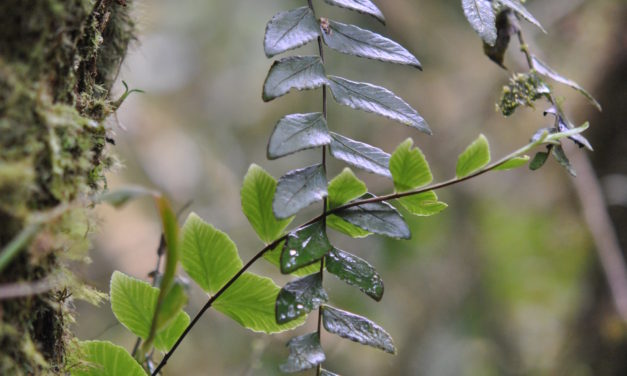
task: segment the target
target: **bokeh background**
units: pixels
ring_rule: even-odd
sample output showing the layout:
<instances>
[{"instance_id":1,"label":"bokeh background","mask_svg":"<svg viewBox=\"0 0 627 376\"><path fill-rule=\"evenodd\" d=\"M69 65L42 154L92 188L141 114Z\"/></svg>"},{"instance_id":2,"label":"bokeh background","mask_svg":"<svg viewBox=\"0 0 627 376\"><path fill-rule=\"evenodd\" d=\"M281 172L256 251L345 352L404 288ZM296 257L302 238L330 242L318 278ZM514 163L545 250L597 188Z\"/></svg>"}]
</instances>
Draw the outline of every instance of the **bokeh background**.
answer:
<instances>
[{"instance_id":1,"label":"bokeh background","mask_svg":"<svg viewBox=\"0 0 627 376\"><path fill-rule=\"evenodd\" d=\"M627 375L627 327L615 311L593 241L581 213L581 200L566 172L552 160L539 171L520 170L490 174L437 193L450 207L435 217L415 219L407 215L414 236L407 242L374 237L355 241L334 233L329 234L336 245L370 261L379 271L387 288L380 304L331 277L324 279L332 304L371 317L389 331L400 350L395 357L323 333L328 368L344 375ZM304 5L304 0L138 0L135 4L139 35L118 77L147 93L129 97L110 124L123 168L108 175L110 189L136 183L166 192L179 207L191 200L190 209L234 238L245 261L262 247L240 209L239 188L250 163L258 163L278 178L289 170L318 162L319 151L304 152L272 162L265 158L266 142L277 120L285 114L320 110L320 91L294 93L266 104L261 101L261 88L271 61L264 56L262 45L265 24L276 12ZM536 129L551 123L542 116L543 102L535 109L518 110L512 118L503 118L494 108L502 86L513 71L526 71L524 58L513 41L505 62L510 71L503 70L483 56L480 40L464 19L459 0L379 0L378 4L389 22L386 28L368 17L316 2L317 14L377 31L402 43L420 59L425 71L327 52L327 73L385 86L414 106L435 130L430 137L377 116L352 110L329 101L329 128L390 152L408 136L424 151L438 181L453 177L457 155L481 132L488 137L495 158L524 145ZM523 21L523 28L533 50L551 66L590 90L606 108L601 115L572 89L554 85L574 123L592 122L588 135L597 150L590 155L610 203L608 207L625 247L626 139L625 135L627 2L618 0L530 0L527 5L549 32L545 34ZM286 354L285 341L314 327L316 314L296 332L269 336L250 332L215 311L208 312L169 363L165 375L275 375ZM139 200L118 211L103 206L97 209L100 229L92 255L93 263L82 272L85 279L105 292L113 269L145 279L154 266L161 228L151 202ZM136 339L114 319L107 303L98 308L79 303L76 330L80 339L108 339L130 349ZM390 181L359 172L373 193L390 193ZM252 268L282 284L288 280L263 260ZM193 286L187 312L194 316L207 297ZM330 161L329 176L339 173L344 165ZM314 44L298 49L299 54L315 54ZM320 209L312 206L300 219L308 218Z\"/></svg>"}]
</instances>

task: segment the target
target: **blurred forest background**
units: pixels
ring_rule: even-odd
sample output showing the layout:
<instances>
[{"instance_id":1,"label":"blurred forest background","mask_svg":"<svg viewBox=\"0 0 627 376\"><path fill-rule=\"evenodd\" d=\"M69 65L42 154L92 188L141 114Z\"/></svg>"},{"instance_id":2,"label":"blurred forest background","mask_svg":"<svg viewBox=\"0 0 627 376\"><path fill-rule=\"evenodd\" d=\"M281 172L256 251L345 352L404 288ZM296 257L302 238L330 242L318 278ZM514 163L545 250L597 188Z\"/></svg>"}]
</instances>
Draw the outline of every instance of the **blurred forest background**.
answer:
<instances>
[{"instance_id":1,"label":"blurred forest background","mask_svg":"<svg viewBox=\"0 0 627 376\"><path fill-rule=\"evenodd\" d=\"M581 213L581 202L566 171L552 161L539 171L519 170L491 174L437 193L450 207L438 216L419 219L406 216L412 226L412 241L394 241L376 237L355 241L331 232L333 243L370 261L379 270L387 289L379 304L330 277L324 283L334 305L361 313L380 323L395 339L399 355L392 356L322 333L329 368L346 375L627 375L627 327L614 308L594 244ZM265 160L266 142L277 120L289 112L319 111L320 91L295 93L266 104L261 101L261 88L271 61L264 56L262 44L266 22L279 11L305 5L303 0L143 0L135 3L140 32L120 75L131 87L145 89L145 95L132 95L110 123L124 168L108 175L110 189L134 183L163 190L180 206L191 200L191 209L234 238L245 261L262 247L240 210L239 188L250 163L257 163L277 177L291 169L312 164L320 159L317 150L274 161ZM353 138L374 144L390 153L408 136L425 152L438 182L454 175L457 156L481 132L490 140L493 156L498 158L525 144L535 130L552 122L542 116L544 102L535 110L525 109L506 119L493 108L511 72L528 70L514 40L505 61L510 73L483 57L480 39L465 21L459 0L379 0L389 25L384 27L370 18L317 2L317 15L370 28L402 43L421 60L424 71L327 52L327 73L388 87L417 109L435 132L430 137L377 116L348 109L329 101L329 127ZM627 2L619 0L528 0L528 8L548 31L547 36L523 21L523 28L533 51L556 70L587 88L606 108L601 115L576 92L555 84L573 123L578 125L589 119L592 127L586 135L597 150L589 155L610 200L609 209L626 250L627 135L624 125L627 102ZM165 375L275 375L287 352L284 344L294 333L270 336L249 332L217 312L209 311L167 365ZM150 201L138 201L118 211L104 207L97 208L100 226L91 265L82 272L84 279L106 292L112 270L118 269L145 280L155 265L161 227ZM80 303L75 328L80 339L108 339L131 349L136 338L117 324L107 304L99 308ZM373 193L390 192L391 182L359 172ZM283 285L288 279L263 260L253 268ZM193 286L187 311L193 316L207 299L199 288ZM330 161L329 177L339 173L344 165ZM315 315L297 331L300 335L315 326ZM300 54L315 54L313 43L296 51ZM319 211L315 206L300 220Z\"/></svg>"}]
</instances>

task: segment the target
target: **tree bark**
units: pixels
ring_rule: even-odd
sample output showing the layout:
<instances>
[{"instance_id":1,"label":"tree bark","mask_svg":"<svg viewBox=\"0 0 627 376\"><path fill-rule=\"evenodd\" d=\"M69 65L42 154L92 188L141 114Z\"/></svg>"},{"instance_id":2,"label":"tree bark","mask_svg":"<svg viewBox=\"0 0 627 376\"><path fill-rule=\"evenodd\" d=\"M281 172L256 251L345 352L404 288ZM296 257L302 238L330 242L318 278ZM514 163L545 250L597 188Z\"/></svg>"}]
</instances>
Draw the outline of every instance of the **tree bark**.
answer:
<instances>
[{"instance_id":1,"label":"tree bark","mask_svg":"<svg viewBox=\"0 0 627 376\"><path fill-rule=\"evenodd\" d=\"M85 259L88 244L85 240L89 227L88 207L75 204L81 198L105 188L104 172L116 162L107 149L108 134L103 122L115 109L116 103L110 99L110 90L133 34L134 27L126 0L2 0L0 4L0 249L2 249L40 213L71 204L72 209L45 223L42 228L0 274L0 286L51 281L50 290L16 298L0 298L0 374L8 375L66 373L66 355L73 342L68 326L72 320L69 296L86 296L87 288L75 280L66 268L67 259Z\"/></svg>"}]
</instances>

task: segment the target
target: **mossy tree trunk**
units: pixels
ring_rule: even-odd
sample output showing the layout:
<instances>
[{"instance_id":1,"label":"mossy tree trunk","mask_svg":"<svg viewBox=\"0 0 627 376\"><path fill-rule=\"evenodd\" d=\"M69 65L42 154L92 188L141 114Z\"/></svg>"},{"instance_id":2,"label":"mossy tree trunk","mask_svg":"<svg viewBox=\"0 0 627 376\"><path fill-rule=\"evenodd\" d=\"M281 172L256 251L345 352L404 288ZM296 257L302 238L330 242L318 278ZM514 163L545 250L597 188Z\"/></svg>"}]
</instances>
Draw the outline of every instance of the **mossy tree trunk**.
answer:
<instances>
[{"instance_id":1,"label":"mossy tree trunk","mask_svg":"<svg viewBox=\"0 0 627 376\"><path fill-rule=\"evenodd\" d=\"M116 109L109 92L129 43L133 37L133 24L129 14L129 6L125 0L1 0L0 5L0 249L4 248L37 214L70 204L73 209L49 222L0 274L0 285L50 280L55 282L48 292L0 301L0 375L64 373L68 367L65 356L73 342L67 327L72 320L69 295L80 296L86 291L72 279L65 266L69 258L85 257L87 245L84 239L89 227L86 207L74 204L81 198L105 188L104 171L115 162L107 152L107 132L103 121Z\"/></svg>"}]
</instances>

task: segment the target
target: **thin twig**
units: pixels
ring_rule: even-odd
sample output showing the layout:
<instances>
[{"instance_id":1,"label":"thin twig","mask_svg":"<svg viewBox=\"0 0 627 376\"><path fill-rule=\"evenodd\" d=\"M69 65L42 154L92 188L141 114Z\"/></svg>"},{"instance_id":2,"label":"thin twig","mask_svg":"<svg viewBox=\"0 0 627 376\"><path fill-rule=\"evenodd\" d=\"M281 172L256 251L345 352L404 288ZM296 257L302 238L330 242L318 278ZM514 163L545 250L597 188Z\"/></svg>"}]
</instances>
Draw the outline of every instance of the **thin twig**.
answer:
<instances>
[{"instance_id":1,"label":"thin twig","mask_svg":"<svg viewBox=\"0 0 627 376\"><path fill-rule=\"evenodd\" d=\"M18 298L41 294L49 291L55 289L60 281L58 278L47 277L41 280L30 282L25 282L6 284L0 285L0 300Z\"/></svg>"}]
</instances>

